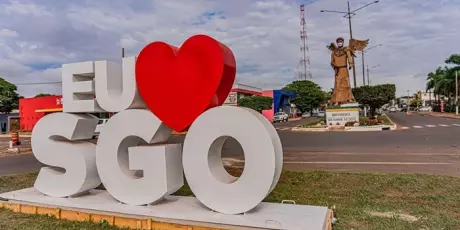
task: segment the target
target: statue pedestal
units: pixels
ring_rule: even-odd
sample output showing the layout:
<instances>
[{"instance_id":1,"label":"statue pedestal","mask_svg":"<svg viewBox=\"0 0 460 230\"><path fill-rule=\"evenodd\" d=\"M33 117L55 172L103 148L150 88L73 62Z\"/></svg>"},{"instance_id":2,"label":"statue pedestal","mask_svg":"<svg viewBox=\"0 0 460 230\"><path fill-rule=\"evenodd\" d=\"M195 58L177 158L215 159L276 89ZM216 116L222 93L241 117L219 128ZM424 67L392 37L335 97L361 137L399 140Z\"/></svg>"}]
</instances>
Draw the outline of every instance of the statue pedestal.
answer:
<instances>
[{"instance_id":1,"label":"statue pedestal","mask_svg":"<svg viewBox=\"0 0 460 230\"><path fill-rule=\"evenodd\" d=\"M329 126L344 126L348 122L358 122L359 124L359 104L357 103L349 103L339 106L331 107L327 107L326 110L326 124Z\"/></svg>"}]
</instances>

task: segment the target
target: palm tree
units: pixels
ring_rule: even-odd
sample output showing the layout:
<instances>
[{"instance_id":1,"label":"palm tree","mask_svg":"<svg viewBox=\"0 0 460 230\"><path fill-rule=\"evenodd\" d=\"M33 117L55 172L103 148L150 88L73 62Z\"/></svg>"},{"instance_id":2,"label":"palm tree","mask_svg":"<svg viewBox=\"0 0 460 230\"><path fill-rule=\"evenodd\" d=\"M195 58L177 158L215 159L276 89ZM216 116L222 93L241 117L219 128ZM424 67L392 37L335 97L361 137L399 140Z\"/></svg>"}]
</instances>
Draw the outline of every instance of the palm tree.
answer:
<instances>
[{"instance_id":1,"label":"palm tree","mask_svg":"<svg viewBox=\"0 0 460 230\"><path fill-rule=\"evenodd\" d=\"M454 65L460 66L460 54L452 54L449 58L445 60L445 63L448 64L456 64Z\"/></svg>"},{"instance_id":2,"label":"palm tree","mask_svg":"<svg viewBox=\"0 0 460 230\"><path fill-rule=\"evenodd\" d=\"M460 54L453 54L445 60L445 64L452 64L456 66L450 68L446 66L444 67L438 67L434 72L430 72L427 76L427 80L426 89L427 92L431 90L434 92L435 100L439 102L440 98L438 96L443 95L448 97L448 103L451 104L452 102L452 98L455 94L455 72L460 70Z\"/></svg>"},{"instance_id":3,"label":"palm tree","mask_svg":"<svg viewBox=\"0 0 460 230\"><path fill-rule=\"evenodd\" d=\"M439 95L444 91L441 84L440 83L445 76L445 69L438 67L435 72L430 72L428 75L427 79L426 92L430 91L431 89L433 92L435 97L435 101L438 101L439 99Z\"/></svg>"}]
</instances>

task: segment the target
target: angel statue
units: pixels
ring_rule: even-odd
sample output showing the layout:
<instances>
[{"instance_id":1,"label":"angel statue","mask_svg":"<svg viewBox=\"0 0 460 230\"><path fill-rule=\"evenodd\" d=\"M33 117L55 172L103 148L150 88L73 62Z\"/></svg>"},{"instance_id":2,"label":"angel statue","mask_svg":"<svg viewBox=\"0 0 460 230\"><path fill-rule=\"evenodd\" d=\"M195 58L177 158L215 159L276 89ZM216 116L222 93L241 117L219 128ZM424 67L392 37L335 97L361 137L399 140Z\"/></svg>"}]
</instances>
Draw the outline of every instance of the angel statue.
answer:
<instances>
[{"instance_id":1,"label":"angel statue","mask_svg":"<svg viewBox=\"0 0 460 230\"><path fill-rule=\"evenodd\" d=\"M344 103L355 102L352 92L348 70L352 68L353 64L353 57L356 57L354 53L356 51L363 51L367 45L369 40L361 41L353 39L350 39L349 43L349 47L344 46L344 39L340 37L336 39L337 46L332 42L328 47L331 51L331 65L335 72L335 80L333 94L331 99L332 105L337 106Z\"/></svg>"}]
</instances>

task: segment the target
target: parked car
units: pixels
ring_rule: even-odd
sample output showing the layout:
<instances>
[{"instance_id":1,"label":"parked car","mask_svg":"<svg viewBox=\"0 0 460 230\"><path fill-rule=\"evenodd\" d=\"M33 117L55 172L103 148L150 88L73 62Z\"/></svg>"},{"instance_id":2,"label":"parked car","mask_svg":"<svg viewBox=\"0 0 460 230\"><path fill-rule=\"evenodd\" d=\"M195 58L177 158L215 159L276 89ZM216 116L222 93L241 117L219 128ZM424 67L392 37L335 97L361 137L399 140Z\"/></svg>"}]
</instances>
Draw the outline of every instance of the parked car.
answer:
<instances>
[{"instance_id":1,"label":"parked car","mask_svg":"<svg viewBox=\"0 0 460 230\"><path fill-rule=\"evenodd\" d=\"M324 117L325 115L325 111L318 111L317 117Z\"/></svg>"},{"instance_id":2,"label":"parked car","mask_svg":"<svg viewBox=\"0 0 460 230\"><path fill-rule=\"evenodd\" d=\"M304 112L302 115L302 119L308 118L311 117L311 113L309 112Z\"/></svg>"},{"instance_id":3,"label":"parked car","mask_svg":"<svg viewBox=\"0 0 460 230\"><path fill-rule=\"evenodd\" d=\"M389 113L396 113L397 111L396 107L390 107L388 110Z\"/></svg>"},{"instance_id":4,"label":"parked car","mask_svg":"<svg viewBox=\"0 0 460 230\"><path fill-rule=\"evenodd\" d=\"M419 108L419 112L432 112L432 110L431 106L424 106Z\"/></svg>"},{"instance_id":5,"label":"parked car","mask_svg":"<svg viewBox=\"0 0 460 230\"><path fill-rule=\"evenodd\" d=\"M109 119L99 119L98 123L95 130L93 138L97 137L100 133L101 130L104 125L108 120Z\"/></svg>"},{"instance_id":6,"label":"parked car","mask_svg":"<svg viewBox=\"0 0 460 230\"><path fill-rule=\"evenodd\" d=\"M279 112L275 114L273 120L274 123L279 122L287 122L288 120L288 114L287 114L283 112Z\"/></svg>"}]
</instances>

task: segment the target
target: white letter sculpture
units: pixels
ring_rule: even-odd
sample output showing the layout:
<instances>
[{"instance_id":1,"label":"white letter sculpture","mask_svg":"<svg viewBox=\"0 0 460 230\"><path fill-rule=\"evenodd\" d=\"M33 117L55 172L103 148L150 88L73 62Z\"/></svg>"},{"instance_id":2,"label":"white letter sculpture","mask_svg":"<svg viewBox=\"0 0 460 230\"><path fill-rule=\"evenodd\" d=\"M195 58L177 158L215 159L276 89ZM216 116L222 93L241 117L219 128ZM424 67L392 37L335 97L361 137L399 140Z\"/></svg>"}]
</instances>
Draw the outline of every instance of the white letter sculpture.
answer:
<instances>
[{"instance_id":1,"label":"white letter sculpture","mask_svg":"<svg viewBox=\"0 0 460 230\"><path fill-rule=\"evenodd\" d=\"M34 185L37 190L47 195L55 197L62 197L73 196L95 188L101 184L98 174L96 164L96 145L92 143L81 141L91 139L98 121L97 118L91 115L80 115L64 113L55 113L46 116L39 120L33 129L31 141L34 156L42 163L52 167L43 167L40 171Z\"/></svg>"},{"instance_id":2,"label":"white letter sculpture","mask_svg":"<svg viewBox=\"0 0 460 230\"><path fill-rule=\"evenodd\" d=\"M262 115L250 109L228 106L221 106L206 111L196 119L190 128L184 143L183 158L184 172L188 183L195 196L205 205L215 211L227 214L235 214L247 212L257 206L275 187L281 174L283 159L281 142L273 125ZM221 156L223 144L228 137L234 137L240 144L244 152L245 162L243 174L238 178L229 175L223 166ZM231 119L223 119L223 117L231 117Z\"/></svg>"},{"instance_id":3,"label":"white letter sculpture","mask_svg":"<svg viewBox=\"0 0 460 230\"><path fill-rule=\"evenodd\" d=\"M35 183L35 188L44 194L55 197L73 196L95 188L102 183L108 192L119 202L131 205L141 205L152 204L175 192L183 186L185 177L193 193L200 202L212 210L226 214L245 213L256 207L275 187L280 177L283 164L283 153L280 139L274 127L264 116L251 109L229 106L216 106L223 103L234 82L236 70L236 64L232 51L224 45L207 36L197 35L186 41L180 50L160 42L150 44L143 49L137 62L135 57L123 58L121 70L116 64L105 61L83 62L63 65L62 70L64 113L49 114L38 122L32 133L32 145L34 154L39 161L50 166L42 168ZM238 179L227 172L222 163L222 147L229 137L235 138L241 144L245 157L245 166L242 174ZM101 111L116 112L101 128L97 145L84 141L93 137L98 120L95 116L82 113L94 113ZM166 124L180 132L190 126L183 145L166 143L173 132ZM189 94L203 88L208 90L195 95L202 98L196 104L184 106L183 111L177 109L180 103L185 103ZM171 90L175 97L170 101L167 95ZM177 88L177 81L184 83ZM165 98L156 98L164 94ZM168 104L163 108L156 107ZM144 98L140 98L139 90Z\"/></svg>"},{"instance_id":4,"label":"white letter sculpture","mask_svg":"<svg viewBox=\"0 0 460 230\"><path fill-rule=\"evenodd\" d=\"M66 64L62 65L62 79L63 99L65 102L63 105L63 111L67 113L86 113L101 112L103 111L99 106L95 98L94 69L94 62L90 61L91 62L82 62L78 63Z\"/></svg>"},{"instance_id":5,"label":"white letter sculpture","mask_svg":"<svg viewBox=\"0 0 460 230\"><path fill-rule=\"evenodd\" d=\"M145 109L146 107L137 90L135 75L135 65L136 57L127 57L122 59L122 68L115 63L104 61L95 61L95 74L97 102L102 109L108 112L119 112L128 109Z\"/></svg>"},{"instance_id":6,"label":"white letter sculpture","mask_svg":"<svg viewBox=\"0 0 460 230\"><path fill-rule=\"evenodd\" d=\"M171 144L156 146L137 146L140 144L155 144L164 142L170 137L172 130L166 126L155 116L148 110L138 110L134 109L121 112L112 117L105 125L99 137L97 148L97 166L102 182L109 193L118 200L124 203L132 205L141 205L153 203L161 199L166 195L172 194L182 187L184 183L183 176L181 146L180 144Z\"/></svg>"}]
</instances>

